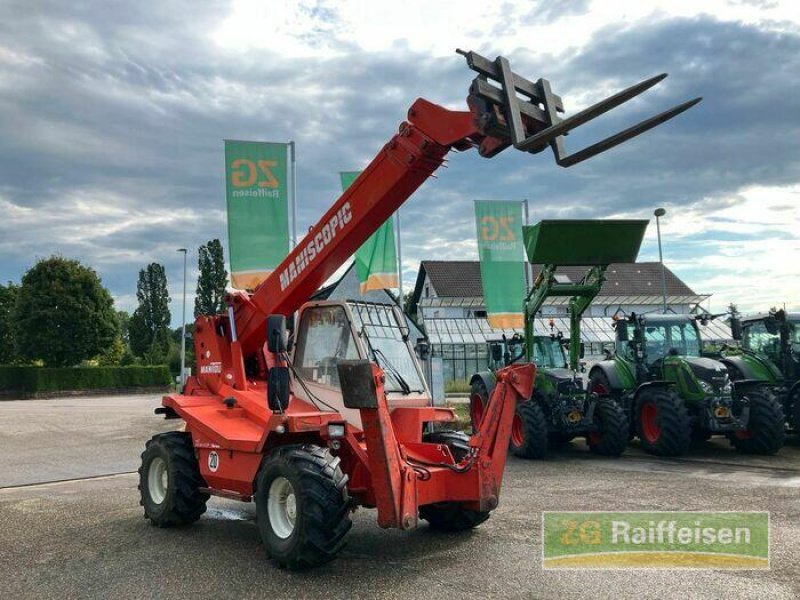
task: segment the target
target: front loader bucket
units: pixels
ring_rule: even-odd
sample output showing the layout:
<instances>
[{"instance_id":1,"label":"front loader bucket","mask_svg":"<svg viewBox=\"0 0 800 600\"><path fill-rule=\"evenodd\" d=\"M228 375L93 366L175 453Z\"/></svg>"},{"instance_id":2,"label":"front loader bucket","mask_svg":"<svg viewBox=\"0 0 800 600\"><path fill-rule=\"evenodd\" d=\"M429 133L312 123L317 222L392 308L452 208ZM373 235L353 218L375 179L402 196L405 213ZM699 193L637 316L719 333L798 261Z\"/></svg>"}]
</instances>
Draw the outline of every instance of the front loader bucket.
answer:
<instances>
[{"instance_id":1,"label":"front loader bucket","mask_svg":"<svg viewBox=\"0 0 800 600\"><path fill-rule=\"evenodd\" d=\"M607 265L613 263L635 263L649 220L543 220L535 225L523 227L524 243L529 262L536 264L572 265L577 266Z\"/></svg>"},{"instance_id":2,"label":"front loader bucket","mask_svg":"<svg viewBox=\"0 0 800 600\"><path fill-rule=\"evenodd\" d=\"M493 61L474 52L457 49L456 52L465 56L468 66L479 75L472 82L468 102L477 116L477 122L482 134L490 137L480 143L479 153L486 157L493 156L511 145L524 152L537 153L551 146L558 166L570 167L635 137L675 117L701 101L700 97L687 101L571 154L566 151L564 137L571 131L641 94L666 78L666 73L659 74L627 88L567 118L558 115L566 111L561 97L553 93L548 80L541 78L533 82L512 71L507 58L499 56Z\"/></svg>"}]
</instances>

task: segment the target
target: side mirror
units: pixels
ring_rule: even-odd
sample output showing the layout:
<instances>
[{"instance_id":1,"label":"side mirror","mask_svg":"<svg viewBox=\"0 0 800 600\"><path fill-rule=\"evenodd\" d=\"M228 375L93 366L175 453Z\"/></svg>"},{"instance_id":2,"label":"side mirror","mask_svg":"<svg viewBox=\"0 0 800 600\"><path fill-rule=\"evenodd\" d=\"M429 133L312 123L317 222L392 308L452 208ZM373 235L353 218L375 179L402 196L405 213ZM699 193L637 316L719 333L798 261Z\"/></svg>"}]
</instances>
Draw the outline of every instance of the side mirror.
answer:
<instances>
[{"instance_id":1,"label":"side mirror","mask_svg":"<svg viewBox=\"0 0 800 600\"><path fill-rule=\"evenodd\" d=\"M773 316L770 316L764 319L764 324L766 329L769 334L774 335L779 334L779 327L777 319Z\"/></svg>"},{"instance_id":2,"label":"side mirror","mask_svg":"<svg viewBox=\"0 0 800 600\"><path fill-rule=\"evenodd\" d=\"M281 353L287 351L287 343L286 320L285 316L281 315L269 315L267 321L267 341L268 351L272 353Z\"/></svg>"},{"instance_id":3,"label":"side mirror","mask_svg":"<svg viewBox=\"0 0 800 600\"><path fill-rule=\"evenodd\" d=\"M615 322L615 327L617 336L617 340L621 342L626 342L629 340L628 329L628 323L623 320L619 320Z\"/></svg>"},{"instance_id":4,"label":"side mirror","mask_svg":"<svg viewBox=\"0 0 800 600\"><path fill-rule=\"evenodd\" d=\"M579 358L581 358L581 359L585 357L585 344L584 342L580 342L579 353Z\"/></svg>"},{"instance_id":5,"label":"side mirror","mask_svg":"<svg viewBox=\"0 0 800 600\"><path fill-rule=\"evenodd\" d=\"M430 352L430 346L428 342L423 339L419 339L415 346L415 350L417 355L420 360L424 361L428 359Z\"/></svg>"},{"instance_id":6,"label":"side mirror","mask_svg":"<svg viewBox=\"0 0 800 600\"><path fill-rule=\"evenodd\" d=\"M741 320L736 317L732 317L730 321L730 325L732 337L735 340L741 340L743 336L743 332Z\"/></svg>"},{"instance_id":7,"label":"side mirror","mask_svg":"<svg viewBox=\"0 0 800 600\"><path fill-rule=\"evenodd\" d=\"M288 367L274 366L268 371L268 379L267 400L269 408L275 412L284 412L289 403L289 371Z\"/></svg>"}]
</instances>

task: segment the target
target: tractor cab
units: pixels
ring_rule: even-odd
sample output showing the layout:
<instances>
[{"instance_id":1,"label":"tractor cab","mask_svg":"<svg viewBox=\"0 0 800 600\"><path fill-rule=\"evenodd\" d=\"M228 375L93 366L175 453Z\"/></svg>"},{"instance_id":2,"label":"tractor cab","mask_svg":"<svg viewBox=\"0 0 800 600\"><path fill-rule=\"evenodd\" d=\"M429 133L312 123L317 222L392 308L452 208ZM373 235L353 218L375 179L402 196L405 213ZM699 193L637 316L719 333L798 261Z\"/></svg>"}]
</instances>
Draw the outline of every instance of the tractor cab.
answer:
<instances>
[{"instance_id":1,"label":"tractor cab","mask_svg":"<svg viewBox=\"0 0 800 600\"><path fill-rule=\"evenodd\" d=\"M347 421L357 427L361 427L360 412L344 406L338 368L339 360L366 359L379 365L386 375L385 388L390 406L430 406L431 397L424 379L422 370L409 339L409 328L401 311L395 306L363 302L320 301L306 304L301 309L293 345L292 370L297 384L292 387L297 397L310 402L330 405L343 415Z\"/></svg>"},{"instance_id":2,"label":"tractor cab","mask_svg":"<svg viewBox=\"0 0 800 600\"><path fill-rule=\"evenodd\" d=\"M539 368L556 369L568 369L568 363L567 356L564 349L564 338L559 335L538 335L533 338L531 346L532 354L531 359Z\"/></svg>"},{"instance_id":3,"label":"tractor cab","mask_svg":"<svg viewBox=\"0 0 800 600\"><path fill-rule=\"evenodd\" d=\"M518 334L515 334L509 338L504 335L496 337L487 337L488 361L488 366L490 370L494 372L510 364L524 360L526 351L524 338Z\"/></svg>"},{"instance_id":4,"label":"tractor cab","mask_svg":"<svg viewBox=\"0 0 800 600\"><path fill-rule=\"evenodd\" d=\"M783 370L800 371L800 324L800 313L787 313L784 309L763 314L759 314L735 320L731 324L734 331L734 337L741 340L742 349L747 352L765 356L776 365L780 365Z\"/></svg>"}]
</instances>

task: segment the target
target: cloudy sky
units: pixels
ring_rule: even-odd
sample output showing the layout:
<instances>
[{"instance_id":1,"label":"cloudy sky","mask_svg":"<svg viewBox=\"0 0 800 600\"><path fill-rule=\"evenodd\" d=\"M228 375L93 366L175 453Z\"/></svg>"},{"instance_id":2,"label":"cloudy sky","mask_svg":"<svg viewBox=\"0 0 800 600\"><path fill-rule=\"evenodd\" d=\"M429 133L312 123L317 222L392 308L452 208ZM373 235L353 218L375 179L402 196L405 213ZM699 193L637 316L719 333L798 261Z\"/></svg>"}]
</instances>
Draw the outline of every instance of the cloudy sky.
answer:
<instances>
[{"instance_id":1,"label":"cloudy sky","mask_svg":"<svg viewBox=\"0 0 800 600\"><path fill-rule=\"evenodd\" d=\"M297 1L247 0L229 2L7 1L0 3L0 279L17 281L34 260L57 252L94 266L122 309L134 308L136 272L151 260L166 263L173 299L173 322L178 321L181 267L177 246L195 247L213 237L225 238L222 138L297 142L299 231L313 224L338 193L338 171L363 168L395 131L413 100L420 96L452 108L462 108L472 74L454 48L508 56L514 69L530 78L547 77L570 113L639 80L666 70L671 76L657 88L568 139L572 148L693 96L704 95L704 102L672 122L571 170L556 167L549 153L532 156L509 150L491 161L470 153L457 155L403 207L404 278L413 282L420 258L476 258L472 204L473 199L529 199L532 218L649 217L658 205L668 209L663 224L666 263L698 292L713 294L712 311L734 300L742 309L764 309L775 304L800 307L800 115L800 20L790 1L748 0L681 1L587 0L564 2ZM641 260L657 260L654 223L643 246Z\"/></svg>"}]
</instances>

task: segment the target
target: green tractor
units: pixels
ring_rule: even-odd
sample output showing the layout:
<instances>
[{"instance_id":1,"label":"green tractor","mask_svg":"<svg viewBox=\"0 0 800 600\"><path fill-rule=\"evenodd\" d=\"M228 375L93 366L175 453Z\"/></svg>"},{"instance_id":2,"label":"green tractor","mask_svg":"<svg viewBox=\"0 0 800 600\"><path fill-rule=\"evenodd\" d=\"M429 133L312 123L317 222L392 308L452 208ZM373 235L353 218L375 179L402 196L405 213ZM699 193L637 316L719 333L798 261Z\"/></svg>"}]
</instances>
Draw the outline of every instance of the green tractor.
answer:
<instances>
[{"instance_id":1,"label":"green tractor","mask_svg":"<svg viewBox=\"0 0 800 600\"><path fill-rule=\"evenodd\" d=\"M581 372L580 359L584 355L580 332L582 316L602 287L608 265L613 262L635 262L648 221L605 220L601 221L564 220L560 221L543 221L534 226L524 228L525 246L530 262L544 265L523 304L525 336L489 340L490 371L476 373L471 380L470 411L474 428L479 425L494 383L493 371L502 366L522 360L533 362L537 368L533 397L528 402L520 403L512 427L510 447L513 454L526 458L543 458L553 446L570 441L576 437L585 437L592 452L600 455L619 456L627 446L629 425L624 410L611 398L600 397L586 390ZM568 343L561 332L542 335L534 334L535 317L549 297L567 297L570 326ZM556 270L561 265L589 267L579 282L574 282ZM568 355L563 351L566 343L569 349Z\"/></svg>"},{"instance_id":2,"label":"green tractor","mask_svg":"<svg viewBox=\"0 0 800 600\"><path fill-rule=\"evenodd\" d=\"M734 339L741 340L741 353L737 354L724 351L721 362L725 365L732 380L758 380L767 385L783 407L788 426L796 433L800 433L800 313L788 313L784 310L772 310L768 313L748 316L743 318L732 318L731 327Z\"/></svg>"},{"instance_id":3,"label":"green tractor","mask_svg":"<svg viewBox=\"0 0 800 600\"><path fill-rule=\"evenodd\" d=\"M590 371L589 390L603 397L613 397L625 408L633 427L631 433L639 437L644 450L657 456L680 456L687 452L692 441L705 441L716 435L726 435L736 449L743 453L772 455L784 445L784 418L782 406L764 389L763 382L751 379L731 381L724 363L702 355L702 342L697 322L709 319L710 315L668 314L631 315L626 318L615 320L617 351L613 356L594 365Z\"/></svg>"}]
</instances>

